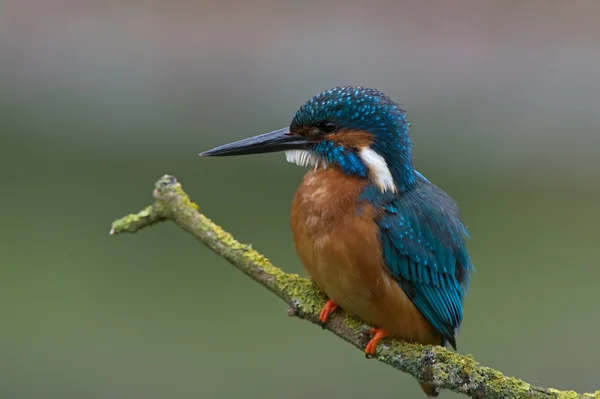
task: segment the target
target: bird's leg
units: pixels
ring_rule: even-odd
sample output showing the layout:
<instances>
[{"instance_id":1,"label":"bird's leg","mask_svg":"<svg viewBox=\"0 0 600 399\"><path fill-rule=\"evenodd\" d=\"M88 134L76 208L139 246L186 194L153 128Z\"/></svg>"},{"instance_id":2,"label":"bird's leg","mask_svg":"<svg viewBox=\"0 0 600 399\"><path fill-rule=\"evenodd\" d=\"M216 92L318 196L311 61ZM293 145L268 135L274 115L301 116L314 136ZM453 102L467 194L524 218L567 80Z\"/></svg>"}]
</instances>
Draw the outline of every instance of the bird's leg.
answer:
<instances>
[{"instance_id":1,"label":"bird's leg","mask_svg":"<svg viewBox=\"0 0 600 399\"><path fill-rule=\"evenodd\" d=\"M335 312L339 307L333 300L328 300L322 309L319 316L319 320L320 322L322 327L324 328L328 320L329 316Z\"/></svg>"},{"instance_id":2,"label":"bird's leg","mask_svg":"<svg viewBox=\"0 0 600 399\"><path fill-rule=\"evenodd\" d=\"M372 337L366 346L364 351L367 358L369 358L375 355L378 344L382 339L388 336L388 333L384 330L380 328L370 328L369 333Z\"/></svg>"}]
</instances>

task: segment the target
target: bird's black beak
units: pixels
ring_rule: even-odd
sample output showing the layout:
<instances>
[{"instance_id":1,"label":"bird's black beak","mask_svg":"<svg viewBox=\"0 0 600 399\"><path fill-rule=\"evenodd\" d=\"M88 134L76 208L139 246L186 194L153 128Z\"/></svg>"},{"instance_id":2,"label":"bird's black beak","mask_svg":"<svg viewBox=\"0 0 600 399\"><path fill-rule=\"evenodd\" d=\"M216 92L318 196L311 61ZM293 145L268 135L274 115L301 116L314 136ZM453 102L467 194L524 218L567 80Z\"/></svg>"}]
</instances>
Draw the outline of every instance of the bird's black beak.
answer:
<instances>
[{"instance_id":1,"label":"bird's black beak","mask_svg":"<svg viewBox=\"0 0 600 399\"><path fill-rule=\"evenodd\" d=\"M199 154L201 156L227 156L244 155L275 152L296 149L306 149L313 141L307 137L293 133L287 127L269 133L263 134L217 147Z\"/></svg>"}]
</instances>

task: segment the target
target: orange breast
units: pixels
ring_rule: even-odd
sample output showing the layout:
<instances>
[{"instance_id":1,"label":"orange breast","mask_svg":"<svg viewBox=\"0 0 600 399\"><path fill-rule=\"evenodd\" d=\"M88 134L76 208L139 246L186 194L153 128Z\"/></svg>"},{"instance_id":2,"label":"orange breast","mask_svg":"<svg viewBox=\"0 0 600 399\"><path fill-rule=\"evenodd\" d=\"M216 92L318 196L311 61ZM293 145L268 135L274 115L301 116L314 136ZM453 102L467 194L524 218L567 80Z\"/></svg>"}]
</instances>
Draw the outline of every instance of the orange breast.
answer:
<instances>
[{"instance_id":1,"label":"orange breast","mask_svg":"<svg viewBox=\"0 0 600 399\"><path fill-rule=\"evenodd\" d=\"M337 169L331 168L307 172L297 192L292 205L291 224L297 252L307 272L324 292L347 312L354 315L372 325L383 328L396 338L428 344L439 344L440 337L404 293L397 283L387 271L383 262L375 219L377 212L369 203L357 204L357 200L366 183L364 179L345 175Z\"/></svg>"}]
</instances>

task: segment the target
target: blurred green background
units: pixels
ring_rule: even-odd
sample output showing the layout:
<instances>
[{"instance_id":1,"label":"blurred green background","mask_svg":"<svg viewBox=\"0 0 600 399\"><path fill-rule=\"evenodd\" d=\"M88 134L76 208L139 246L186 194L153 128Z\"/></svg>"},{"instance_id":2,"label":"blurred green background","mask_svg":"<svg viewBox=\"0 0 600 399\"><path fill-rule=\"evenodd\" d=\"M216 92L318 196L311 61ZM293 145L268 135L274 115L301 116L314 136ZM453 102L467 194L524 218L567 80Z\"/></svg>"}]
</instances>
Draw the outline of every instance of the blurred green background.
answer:
<instances>
[{"instance_id":1,"label":"blurred green background","mask_svg":"<svg viewBox=\"0 0 600 399\"><path fill-rule=\"evenodd\" d=\"M457 199L473 237L469 247L477 269L458 341L459 352L473 354L481 363L539 385L582 391L600 389L598 374L600 312L598 227L600 219L600 112L600 4L593 2L447 2L155 2L70 2L26 0L0 2L0 165L2 169L0 280L0 395L4 398L365 398L424 397L413 379L364 356L327 332L286 316L286 305L172 224L163 224L133 236L108 236L111 220L149 205L154 181L164 173L175 174L205 214L289 272L302 272L289 231L289 207L304 170L286 163L282 154L226 159L200 159L196 154L216 145L285 126L302 103L326 88L347 84L377 87L405 106L412 122L417 169Z\"/></svg>"}]
</instances>

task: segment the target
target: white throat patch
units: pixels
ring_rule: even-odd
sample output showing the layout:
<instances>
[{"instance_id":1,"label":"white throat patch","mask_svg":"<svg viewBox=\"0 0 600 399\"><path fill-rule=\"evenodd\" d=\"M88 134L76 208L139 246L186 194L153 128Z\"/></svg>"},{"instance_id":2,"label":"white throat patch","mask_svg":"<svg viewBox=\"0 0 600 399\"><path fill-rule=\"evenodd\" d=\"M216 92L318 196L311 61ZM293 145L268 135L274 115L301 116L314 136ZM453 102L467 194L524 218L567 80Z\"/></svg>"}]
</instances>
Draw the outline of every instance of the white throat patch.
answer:
<instances>
[{"instance_id":1,"label":"white throat patch","mask_svg":"<svg viewBox=\"0 0 600 399\"><path fill-rule=\"evenodd\" d=\"M290 150L285 152L287 162L293 163L300 166L305 167L310 166L314 166L315 170L319 167L327 168L327 164L325 160L320 159L316 156L310 152L306 150Z\"/></svg>"},{"instance_id":2,"label":"white throat patch","mask_svg":"<svg viewBox=\"0 0 600 399\"><path fill-rule=\"evenodd\" d=\"M360 157L370 171L371 178L383 192L390 190L395 194L397 191L392 175L384 158L372 149L367 147L360 150Z\"/></svg>"},{"instance_id":3,"label":"white throat patch","mask_svg":"<svg viewBox=\"0 0 600 399\"><path fill-rule=\"evenodd\" d=\"M359 155L362 160L369 170L370 176L373 182L380 188L382 192L389 191L396 193L397 189L390 171L384 158L373 150L367 147L360 150ZM290 150L285 152L287 161L303 167L313 166L315 170L321 167L326 170L328 162L319 158L312 153L306 150Z\"/></svg>"}]
</instances>

